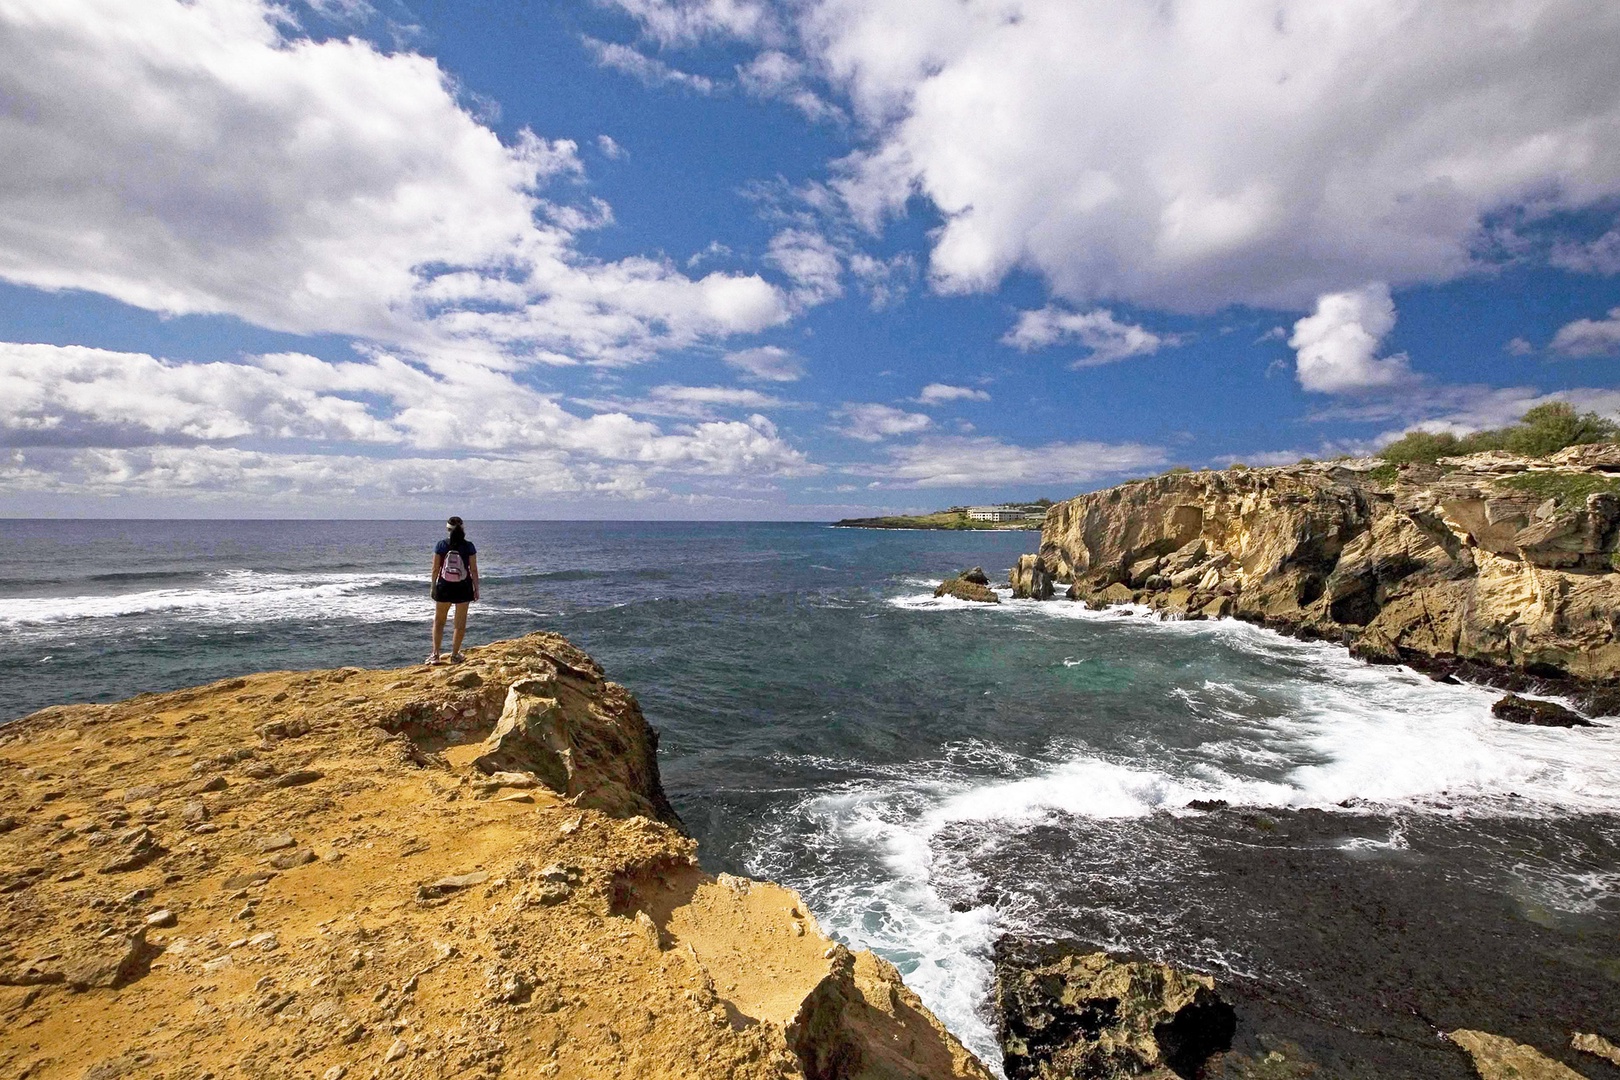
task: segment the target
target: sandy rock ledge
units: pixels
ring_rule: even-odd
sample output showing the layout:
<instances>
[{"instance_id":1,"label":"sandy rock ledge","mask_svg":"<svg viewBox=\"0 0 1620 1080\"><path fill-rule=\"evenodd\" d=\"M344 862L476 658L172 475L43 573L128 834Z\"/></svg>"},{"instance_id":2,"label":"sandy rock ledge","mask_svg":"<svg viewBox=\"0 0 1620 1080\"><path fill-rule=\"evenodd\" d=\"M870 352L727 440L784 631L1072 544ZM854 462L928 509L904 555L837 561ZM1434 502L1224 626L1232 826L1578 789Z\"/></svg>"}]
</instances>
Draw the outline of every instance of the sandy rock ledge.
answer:
<instances>
[{"instance_id":1,"label":"sandy rock ledge","mask_svg":"<svg viewBox=\"0 0 1620 1080\"><path fill-rule=\"evenodd\" d=\"M268 673L120 703L52 708L0 728L0 1077L197 1080L372 1077L574 1077L985 1078L986 1070L927 1012L890 964L827 939L796 894L773 884L705 873L659 783L655 738L633 697L560 636L542 634L471 650L467 663L445 668Z\"/></svg>"}]
</instances>

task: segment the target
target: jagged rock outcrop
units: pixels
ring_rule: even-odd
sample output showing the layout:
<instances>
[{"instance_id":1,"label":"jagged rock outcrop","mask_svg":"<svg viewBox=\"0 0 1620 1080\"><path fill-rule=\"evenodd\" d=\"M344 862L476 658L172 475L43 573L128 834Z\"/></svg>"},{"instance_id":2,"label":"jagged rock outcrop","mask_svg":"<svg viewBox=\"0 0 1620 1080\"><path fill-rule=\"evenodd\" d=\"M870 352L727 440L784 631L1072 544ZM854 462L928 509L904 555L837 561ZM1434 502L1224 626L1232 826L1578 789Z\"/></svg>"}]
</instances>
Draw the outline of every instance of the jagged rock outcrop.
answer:
<instances>
[{"instance_id":1,"label":"jagged rock outcrop","mask_svg":"<svg viewBox=\"0 0 1620 1080\"><path fill-rule=\"evenodd\" d=\"M1236 1012L1215 993L1213 980L1156 963L1116 959L1101 951L1083 952L1064 945L1020 943L1004 940L998 944L996 958L996 1011L1008 1080L1103 1080L1139 1076L1162 1080L1192 1076L1208 1058L1229 1048L1236 1025Z\"/></svg>"},{"instance_id":2,"label":"jagged rock outcrop","mask_svg":"<svg viewBox=\"0 0 1620 1080\"><path fill-rule=\"evenodd\" d=\"M1052 577L1037 555L1022 555L1008 575L1014 598L1043 600L1050 599L1054 592Z\"/></svg>"},{"instance_id":3,"label":"jagged rock outcrop","mask_svg":"<svg viewBox=\"0 0 1620 1080\"><path fill-rule=\"evenodd\" d=\"M656 758L657 737L623 689L605 681L595 662L577 667L550 658L510 685L501 713L474 764L486 773L529 772L552 790L578 804L620 816L640 814L679 826L679 819L661 789Z\"/></svg>"},{"instance_id":4,"label":"jagged rock outcrop","mask_svg":"<svg viewBox=\"0 0 1620 1080\"><path fill-rule=\"evenodd\" d=\"M1582 1075L1564 1064L1546 1056L1533 1047L1491 1033L1464 1029L1450 1032L1447 1037L1467 1053L1480 1080L1586 1080Z\"/></svg>"},{"instance_id":5,"label":"jagged rock outcrop","mask_svg":"<svg viewBox=\"0 0 1620 1080\"><path fill-rule=\"evenodd\" d=\"M989 579L981 567L975 567L947 578L935 589L934 597L949 596L964 600L985 603L1000 603L1000 597L989 586Z\"/></svg>"},{"instance_id":6,"label":"jagged rock outcrop","mask_svg":"<svg viewBox=\"0 0 1620 1080\"><path fill-rule=\"evenodd\" d=\"M0 1074L39 1080L98 1078L478 1077L975 1078L989 1075L878 958L845 950L823 934L797 894L779 886L704 872L661 787L652 733L633 697L560 636L544 634L468 650L468 662L450 667L269 673L112 704L50 708L0 730Z\"/></svg>"},{"instance_id":7,"label":"jagged rock outcrop","mask_svg":"<svg viewBox=\"0 0 1620 1080\"><path fill-rule=\"evenodd\" d=\"M1620 679L1620 573L1616 572L1620 530L1620 446L1578 446L1540 460L1493 452L1396 469L1372 459L1268 468L1168 474L1080 496L1051 507L1035 564L1055 581L1072 583L1069 596L1100 606L1129 599L1184 618L1228 614L1310 636L1341 639L1370 660L1467 669L1473 674L1578 680L1591 689ZM1035 582L1038 567L1021 565L1013 579Z\"/></svg>"},{"instance_id":8,"label":"jagged rock outcrop","mask_svg":"<svg viewBox=\"0 0 1620 1080\"><path fill-rule=\"evenodd\" d=\"M1616 1066L1620 1066L1620 1047L1602 1036L1594 1033L1572 1033L1571 1048L1590 1054Z\"/></svg>"}]
</instances>

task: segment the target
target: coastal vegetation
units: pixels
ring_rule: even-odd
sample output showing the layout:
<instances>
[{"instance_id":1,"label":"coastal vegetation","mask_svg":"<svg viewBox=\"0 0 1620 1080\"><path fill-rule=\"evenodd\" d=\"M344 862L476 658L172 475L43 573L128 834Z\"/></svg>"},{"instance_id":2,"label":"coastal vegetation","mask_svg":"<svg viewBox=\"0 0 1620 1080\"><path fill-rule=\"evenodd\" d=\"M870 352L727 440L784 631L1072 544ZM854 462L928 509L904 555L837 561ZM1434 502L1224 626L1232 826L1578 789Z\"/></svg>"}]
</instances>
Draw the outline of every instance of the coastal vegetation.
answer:
<instances>
[{"instance_id":1,"label":"coastal vegetation","mask_svg":"<svg viewBox=\"0 0 1620 1080\"><path fill-rule=\"evenodd\" d=\"M1620 426L1594 412L1579 413L1565 402L1551 402L1530 408L1515 424L1503 428L1482 430L1460 436L1447 432L1411 431L1382 449L1379 456L1394 465L1418 462L1433 462L1443 457L1453 457L1494 450L1502 450L1529 457L1543 457L1573 445L1612 442L1620 437Z\"/></svg>"},{"instance_id":2,"label":"coastal vegetation","mask_svg":"<svg viewBox=\"0 0 1620 1080\"><path fill-rule=\"evenodd\" d=\"M1607 493L1620 496L1620 478L1598 474L1587 474L1545 471L1522 473L1502 479L1500 483L1502 487L1536 496L1543 499L1551 498L1562 504L1583 503L1590 494Z\"/></svg>"}]
</instances>

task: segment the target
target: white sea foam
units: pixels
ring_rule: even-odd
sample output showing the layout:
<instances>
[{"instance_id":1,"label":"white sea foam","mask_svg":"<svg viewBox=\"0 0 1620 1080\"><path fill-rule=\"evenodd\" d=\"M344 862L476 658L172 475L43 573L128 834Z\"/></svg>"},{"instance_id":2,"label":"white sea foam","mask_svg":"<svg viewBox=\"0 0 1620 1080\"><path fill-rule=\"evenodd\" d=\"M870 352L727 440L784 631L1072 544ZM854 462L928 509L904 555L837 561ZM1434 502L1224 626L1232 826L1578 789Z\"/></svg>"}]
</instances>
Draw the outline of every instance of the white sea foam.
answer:
<instances>
[{"instance_id":1,"label":"white sea foam","mask_svg":"<svg viewBox=\"0 0 1620 1080\"><path fill-rule=\"evenodd\" d=\"M187 587L108 594L8 598L0 610L0 631L21 637L51 637L78 633L103 621L158 616L178 621L214 624L257 624L282 620L316 621L334 619L377 621L420 621L431 617L423 576L399 573L318 573L298 574L235 570L200 575L197 584ZM422 585L420 589L404 593L398 586L409 583Z\"/></svg>"},{"instance_id":2,"label":"white sea foam","mask_svg":"<svg viewBox=\"0 0 1620 1080\"><path fill-rule=\"evenodd\" d=\"M1366 837L1353 837L1340 841L1337 846L1341 850L1352 852L1371 853L1409 850L1410 846L1403 823L1398 820L1391 825L1385 838L1381 839Z\"/></svg>"},{"instance_id":3,"label":"white sea foam","mask_svg":"<svg viewBox=\"0 0 1620 1080\"><path fill-rule=\"evenodd\" d=\"M1439 684L1407 669L1366 665L1331 644L1302 642L1239 621L1162 621L1142 607L1094 612L1080 604L1015 601L994 606L928 595L891 597L888 604L905 611L979 611L1019 624L1047 618L1130 625L1130 632L1201 636L1269 663L1266 693L1292 695L1278 716L1254 707L1262 695L1239 682L1210 680L1181 697L1195 716L1220 723L1220 735L1189 751L1164 749L1121 760L1082 745L1066 748L1059 759L1012 776L970 778L932 763L916 763L909 783L890 775L853 790L809 798L798 811L816 821L830 849L869 851L884 867L881 875L830 874L813 889L825 926L856 944L905 963L908 981L936 1013L993 1068L1000 1057L984 1011L990 987L989 947L1015 913L984 908L954 913L933 888L931 851L941 831L974 824L1019 830L1068 815L1096 819L1124 819L1160 813L1186 814L1195 798L1257 808L1379 809L1397 816L1387 835L1340 842L1347 857L1385 855L1408 848L1402 817L1416 813L1513 817L1620 811L1620 725L1610 722L1588 729L1544 729L1503 723L1488 712L1498 693L1476 686ZM1561 910L1589 910L1620 878L1611 872L1574 877L1524 874L1526 893ZM1048 661L1070 667L1086 663L1070 643Z\"/></svg>"},{"instance_id":4,"label":"white sea foam","mask_svg":"<svg viewBox=\"0 0 1620 1080\"><path fill-rule=\"evenodd\" d=\"M1284 782L1263 782L1233 774L1218 781L1083 758L1055 765L1048 774L985 790L983 799L1000 816L1035 816L1046 810L1105 817L1168 808L1175 798L1219 798L1238 805L1333 808L1344 802L1402 805L1466 804L1471 811L1515 816L1552 811L1620 813L1620 724L1601 721L1591 729L1558 729L1507 724L1489 714L1499 692L1481 686L1440 684L1406 668L1367 665L1334 644L1301 641L1237 620L1168 621L1132 620L1135 632L1213 637L1230 647L1286 666L1272 681L1298 695L1287 714L1267 720L1230 706L1252 704L1254 696L1234 683L1205 681L1209 699L1182 698L1233 723L1215 758L1292 763ZM1101 621L1115 616L1074 603L1012 601L1002 606L1010 616ZM910 596L889 601L901 609L993 608L953 599Z\"/></svg>"},{"instance_id":5,"label":"white sea foam","mask_svg":"<svg viewBox=\"0 0 1620 1080\"><path fill-rule=\"evenodd\" d=\"M838 868L808 883L821 925L855 947L871 949L898 965L909 985L964 1043L999 1074L1000 1051L985 1009L992 975L988 949L1000 932L997 913L989 906L954 912L940 897L931 878L931 844L935 833L947 820L925 805L943 800L957 785L946 782L915 782L898 789L892 782L863 783L809 798L795 813L814 822L809 844L822 847L828 866ZM849 873L853 862L876 862L871 873ZM782 871L766 862L757 870L780 878Z\"/></svg>"}]
</instances>

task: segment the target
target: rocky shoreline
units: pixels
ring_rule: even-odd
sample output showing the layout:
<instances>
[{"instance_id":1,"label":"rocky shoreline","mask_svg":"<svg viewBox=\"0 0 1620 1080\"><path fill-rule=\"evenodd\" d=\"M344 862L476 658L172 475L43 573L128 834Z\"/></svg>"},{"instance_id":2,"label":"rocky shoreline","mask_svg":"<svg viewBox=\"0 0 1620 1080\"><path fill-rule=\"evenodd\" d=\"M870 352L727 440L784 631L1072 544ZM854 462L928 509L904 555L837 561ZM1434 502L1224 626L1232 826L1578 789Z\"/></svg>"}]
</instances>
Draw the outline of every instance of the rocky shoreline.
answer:
<instances>
[{"instance_id":1,"label":"rocky shoreline","mask_svg":"<svg viewBox=\"0 0 1620 1080\"><path fill-rule=\"evenodd\" d=\"M1219 994L1215 980L1139 957L1119 956L1071 942L1027 942L1004 939L997 945L995 1003L1008 1080L1116 1080L1132 1076L1148 1080L1330 1080L1335 1076L1370 1075L1363 1068L1322 1063L1285 1038L1260 1034L1257 1053L1234 1052L1234 1037L1242 1021L1239 1012ZM1584 1080L1584 1075L1541 1049L1487 1032L1464 1028L1432 1033L1466 1057L1481 1080ZM1571 1032L1568 1043L1553 1052L1594 1071L1620 1065L1620 1047L1595 1032Z\"/></svg>"},{"instance_id":2,"label":"rocky shoreline","mask_svg":"<svg viewBox=\"0 0 1620 1080\"><path fill-rule=\"evenodd\" d=\"M1044 521L1039 552L1022 557L1008 575L1015 597L1049 600L1065 584L1067 598L1100 608L1133 603L1179 618L1235 617L1305 638L1339 641L1371 663L1406 663L1439 678L1462 678L1517 691L1566 695L1591 716L1620 712L1620 446L1579 445L1539 460L1496 451L1397 468L1372 458L1281 467L1172 473L1086 494L1053 506Z\"/></svg>"},{"instance_id":3,"label":"rocky shoreline","mask_svg":"<svg viewBox=\"0 0 1620 1080\"><path fill-rule=\"evenodd\" d=\"M0 1038L0 1070L23 1080L45 1078L223 1080L227 1077L765 1077L795 1080L986 1078L992 1075L919 1001L888 962L829 940L798 895L773 884L706 872L660 782L656 738L632 696L562 637L540 634L470 650L468 663L445 668L273 672L112 704L50 708L0 728ZM995 952L995 1013L1008 1077L1292 1078L1333 1074L1287 1041L1231 1049L1241 1017L1211 978L1070 943L1002 939ZM1573 1032L1569 1046L1533 1048L1482 1031L1438 1031L1486 1077L1579 1077L1549 1054L1592 1063L1595 1077L1620 1057L1603 1033ZM984 575L966 570L945 596L988 590Z\"/></svg>"},{"instance_id":4,"label":"rocky shoreline","mask_svg":"<svg viewBox=\"0 0 1620 1080\"><path fill-rule=\"evenodd\" d=\"M769 883L705 873L659 781L655 736L632 696L560 636L541 634L472 650L454 667L269 673L111 704L51 708L0 727L0 1075L19 1079L458 1077L989 1077L989 1073L921 1004L888 962L832 942L793 892Z\"/></svg>"}]
</instances>

